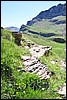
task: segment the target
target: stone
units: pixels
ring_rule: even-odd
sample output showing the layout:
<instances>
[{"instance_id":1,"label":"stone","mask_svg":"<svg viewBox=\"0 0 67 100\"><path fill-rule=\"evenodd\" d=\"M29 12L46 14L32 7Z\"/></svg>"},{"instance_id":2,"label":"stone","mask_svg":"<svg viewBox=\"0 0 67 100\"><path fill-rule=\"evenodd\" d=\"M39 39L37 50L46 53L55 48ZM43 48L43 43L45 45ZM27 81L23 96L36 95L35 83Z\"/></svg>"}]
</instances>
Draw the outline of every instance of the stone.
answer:
<instances>
[{"instance_id":1,"label":"stone","mask_svg":"<svg viewBox=\"0 0 67 100\"><path fill-rule=\"evenodd\" d=\"M34 71L33 72L33 73L37 73L40 69L41 68L43 67L39 67Z\"/></svg>"},{"instance_id":2,"label":"stone","mask_svg":"<svg viewBox=\"0 0 67 100\"><path fill-rule=\"evenodd\" d=\"M59 90L58 88L58 93L61 95L66 97L66 84L65 82L62 86L60 86Z\"/></svg>"},{"instance_id":3,"label":"stone","mask_svg":"<svg viewBox=\"0 0 67 100\"><path fill-rule=\"evenodd\" d=\"M40 45L38 46L36 46L29 49L31 54L34 55L34 56L39 58L40 57L44 54L47 54L45 53L50 51L49 50L53 47L45 46L45 47Z\"/></svg>"},{"instance_id":4,"label":"stone","mask_svg":"<svg viewBox=\"0 0 67 100\"><path fill-rule=\"evenodd\" d=\"M47 71L39 77L42 79L46 79L50 78L50 77L49 73L47 76Z\"/></svg>"},{"instance_id":5,"label":"stone","mask_svg":"<svg viewBox=\"0 0 67 100\"><path fill-rule=\"evenodd\" d=\"M60 61L60 66L64 68L65 70L66 66L66 62L63 60Z\"/></svg>"},{"instance_id":6,"label":"stone","mask_svg":"<svg viewBox=\"0 0 67 100\"><path fill-rule=\"evenodd\" d=\"M39 73L38 71L37 75L41 75L45 73L45 70L41 69L43 70L39 70Z\"/></svg>"},{"instance_id":7,"label":"stone","mask_svg":"<svg viewBox=\"0 0 67 100\"><path fill-rule=\"evenodd\" d=\"M23 67L21 70L22 72L26 72L26 71Z\"/></svg>"},{"instance_id":8,"label":"stone","mask_svg":"<svg viewBox=\"0 0 67 100\"><path fill-rule=\"evenodd\" d=\"M23 46L27 49L29 49L29 47L27 46Z\"/></svg>"},{"instance_id":9,"label":"stone","mask_svg":"<svg viewBox=\"0 0 67 100\"><path fill-rule=\"evenodd\" d=\"M19 66L18 65L17 70L21 69L21 66Z\"/></svg>"},{"instance_id":10,"label":"stone","mask_svg":"<svg viewBox=\"0 0 67 100\"><path fill-rule=\"evenodd\" d=\"M48 74L45 79L51 78L50 77Z\"/></svg>"},{"instance_id":11,"label":"stone","mask_svg":"<svg viewBox=\"0 0 67 100\"><path fill-rule=\"evenodd\" d=\"M49 56L49 49L45 49L44 55L47 56Z\"/></svg>"},{"instance_id":12,"label":"stone","mask_svg":"<svg viewBox=\"0 0 67 100\"><path fill-rule=\"evenodd\" d=\"M45 50L49 50L51 48L48 46L44 46L46 47L39 45L34 45L33 47L29 48L29 50L32 56L22 56L21 58L24 62L23 63L25 67L26 65L25 70L23 70L21 71L31 72L36 74L40 76L39 77L42 79L45 79L50 78L50 73L49 73L46 65L45 64L41 64L37 58L38 56L38 58L42 56L44 54Z\"/></svg>"},{"instance_id":13,"label":"stone","mask_svg":"<svg viewBox=\"0 0 67 100\"><path fill-rule=\"evenodd\" d=\"M38 60L35 60L31 61L26 61L22 63L26 66L30 66L36 64Z\"/></svg>"},{"instance_id":14,"label":"stone","mask_svg":"<svg viewBox=\"0 0 67 100\"><path fill-rule=\"evenodd\" d=\"M33 68L33 70L35 70L41 65L38 63L32 66Z\"/></svg>"},{"instance_id":15,"label":"stone","mask_svg":"<svg viewBox=\"0 0 67 100\"><path fill-rule=\"evenodd\" d=\"M28 60L30 60L30 56L21 56L21 59L25 61Z\"/></svg>"},{"instance_id":16,"label":"stone","mask_svg":"<svg viewBox=\"0 0 67 100\"><path fill-rule=\"evenodd\" d=\"M31 42L28 42L27 45L29 47L31 47Z\"/></svg>"},{"instance_id":17,"label":"stone","mask_svg":"<svg viewBox=\"0 0 67 100\"><path fill-rule=\"evenodd\" d=\"M57 63L53 60L50 62L53 64Z\"/></svg>"},{"instance_id":18,"label":"stone","mask_svg":"<svg viewBox=\"0 0 67 100\"><path fill-rule=\"evenodd\" d=\"M35 45L34 41L33 43L32 41L32 45Z\"/></svg>"},{"instance_id":19,"label":"stone","mask_svg":"<svg viewBox=\"0 0 67 100\"><path fill-rule=\"evenodd\" d=\"M31 72L33 72L33 68L29 67L26 69L26 71Z\"/></svg>"},{"instance_id":20,"label":"stone","mask_svg":"<svg viewBox=\"0 0 67 100\"><path fill-rule=\"evenodd\" d=\"M15 43L18 45L22 45L21 44L22 33L17 33L19 32L11 34L13 35L15 39Z\"/></svg>"}]
</instances>

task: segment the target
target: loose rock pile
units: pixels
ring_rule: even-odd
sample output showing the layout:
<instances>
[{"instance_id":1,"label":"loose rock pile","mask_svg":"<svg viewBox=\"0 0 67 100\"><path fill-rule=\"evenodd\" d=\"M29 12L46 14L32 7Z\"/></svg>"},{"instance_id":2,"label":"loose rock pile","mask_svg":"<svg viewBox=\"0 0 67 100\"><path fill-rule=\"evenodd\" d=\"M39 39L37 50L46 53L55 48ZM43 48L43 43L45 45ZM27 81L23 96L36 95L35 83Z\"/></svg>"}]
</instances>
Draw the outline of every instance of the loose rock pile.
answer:
<instances>
[{"instance_id":1,"label":"loose rock pile","mask_svg":"<svg viewBox=\"0 0 67 100\"><path fill-rule=\"evenodd\" d=\"M25 61L23 63L25 67L25 71L27 72L31 72L37 74L41 79L45 79L50 78L51 72L49 72L46 65L40 63L37 58L41 57L43 55L48 55L49 54L49 50L53 49L52 48L52 47L47 46L33 45L33 47L30 47L29 50L32 56L22 56L22 60ZM47 51L48 51L48 52L47 53Z\"/></svg>"},{"instance_id":2,"label":"loose rock pile","mask_svg":"<svg viewBox=\"0 0 67 100\"><path fill-rule=\"evenodd\" d=\"M28 46L25 46L25 48L28 48L32 56L22 56L21 58L23 61L23 63L25 67L25 69L21 69L21 71L31 72L37 74L40 78L41 79L46 79L50 78L53 72L48 71L47 66L45 64L41 64L37 58L41 57L43 55L48 56L50 51L52 48L52 47L47 46L33 45L32 47ZM58 93L64 97L62 98L66 98L66 85L61 86L58 90ZM61 62L61 66L65 67L66 69L66 65L62 60ZM53 64L57 63L57 59L56 61L54 60L52 60L51 63Z\"/></svg>"},{"instance_id":3,"label":"loose rock pile","mask_svg":"<svg viewBox=\"0 0 67 100\"><path fill-rule=\"evenodd\" d=\"M49 50L53 49L52 48L52 47L47 46L43 46L37 45L39 46L36 45L34 46L33 47L29 49L30 53L35 57L39 57L38 58L42 56L43 55L48 56L49 54Z\"/></svg>"},{"instance_id":4,"label":"loose rock pile","mask_svg":"<svg viewBox=\"0 0 67 100\"><path fill-rule=\"evenodd\" d=\"M23 55L22 60L24 60L23 64L24 64L25 67L26 65L25 70L27 72L31 72L37 74L41 79L45 79L50 78L50 74L51 74L48 70L46 66L46 65L40 63L36 58L32 56L33 57L28 56L24 56Z\"/></svg>"}]
</instances>

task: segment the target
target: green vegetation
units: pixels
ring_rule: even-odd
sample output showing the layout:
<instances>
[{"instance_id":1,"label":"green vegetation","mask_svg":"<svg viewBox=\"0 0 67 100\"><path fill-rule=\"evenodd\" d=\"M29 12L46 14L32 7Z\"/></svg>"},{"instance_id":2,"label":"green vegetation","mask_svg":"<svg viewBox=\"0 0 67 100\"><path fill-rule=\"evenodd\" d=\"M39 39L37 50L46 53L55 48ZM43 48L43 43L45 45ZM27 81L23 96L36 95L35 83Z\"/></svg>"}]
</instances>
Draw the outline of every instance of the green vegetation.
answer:
<instances>
[{"instance_id":1,"label":"green vegetation","mask_svg":"<svg viewBox=\"0 0 67 100\"><path fill-rule=\"evenodd\" d=\"M59 21L61 21L66 20L66 16L58 16L53 18L52 19L52 20L56 20L55 19Z\"/></svg>"},{"instance_id":2,"label":"green vegetation","mask_svg":"<svg viewBox=\"0 0 67 100\"><path fill-rule=\"evenodd\" d=\"M1 29L1 38L3 39L7 39L11 41L14 41L14 37L13 39L12 35L10 31Z\"/></svg>"},{"instance_id":3,"label":"green vegetation","mask_svg":"<svg viewBox=\"0 0 67 100\"><path fill-rule=\"evenodd\" d=\"M66 59L66 52L64 50L66 47L66 43L60 43L50 40L50 38L45 37L47 38L45 38L39 35L32 34L30 33L26 33L28 34L23 34L23 38L27 40L33 41L35 43L39 45L48 46L52 46L52 52L56 54L60 59ZM63 38L65 37L60 37ZM54 35L54 37L55 37L55 36ZM60 52L61 52L61 53L60 54Z\"/></svg>"},{"instance_id":4,"label":"green vegetation","mask_svg":"<svg viewBox=\"0 0 67 100\"><path fill-rule=\"evenodd\" d=\"M29 29L36 32L40 32L44 34L47 33L55 33L56 34L65 33L66 29L66 25L64 24L54 24L56 23L51 21L56 20L58 21L56 22L61 21L66 21L66 17L64 16L57 16L59 17L55 17L50 20L51 19L46 19L39 21L38 21L31 26L28 26L28 30Z\"/></svg>"},{"instance_id":5,"label":"green vegetation","mask_svg":"<svg viewBox=\"0 0 67 100\"><path fill-rule=\"evenodd\" d=\"M66 52L63 50L66 48L66 44L64 43L58 43L53 41L48 38L45 38L38 35L30 34L32 33L23 34L22 37L23 40L30 41L40 45L48 46L52 46L52 49L47 57L43 56L40 58L39 58L41 63L43 63L47 65L49 70L54 72L55 73L50 79L44 80L40 80L40 78L36 75L29 72L30 73L22 72L18 72L17 69L18 66L21 66L21 68L24 68L23 63L22 59L21 61L21 56L24 55L31 55L28 49L26 49L23 47L18 46L14 43L14 39L10 31L4 30L2 28L1 33L1 99L62 99L62 98L57 92L58 87L66 81L66 74L65 70L62 70L59 64L60 60L65 59L66 55ZM58 62L56 65L51 64L51 60L55 60L55 58ZM23 41L22 46L26 45L26 42L24 42ZM43 87L44 89L44 90L42 89Z\"/></svg>"},{"instance_id":6,"label":"green vegetation","mask_svg":"<svg viewBox=\"0 0 67 100\"><path fill-rule=\"evenodd\" d=\"M39 58L40 62L47 65L49 70L55 73L50 79L50 83L49 81L50 84L50 87L49 92L52 88L52 91L57 91L58 87L60 87L60 85L66 82L66 70L62 70L60 65L60 61L63 59L67 60L66 59L66 52L64 50L66 47L66 43L61 43L55 42L49 39L50 38L45 38L38 35L33 35L35 34L30 35L32 34L30 33L26 34L23 34L23 37L27 39L25 40L29 39L28 40L30 39L30 41L33 41L37 44L47 46L45 45L52 46L52 50L50 51L49 56L45 57L47 56L41 56L43 57ZM52 59L53 60L56 60L58 62L55 64L51 64Z\"/></svg>"}]
</instances>

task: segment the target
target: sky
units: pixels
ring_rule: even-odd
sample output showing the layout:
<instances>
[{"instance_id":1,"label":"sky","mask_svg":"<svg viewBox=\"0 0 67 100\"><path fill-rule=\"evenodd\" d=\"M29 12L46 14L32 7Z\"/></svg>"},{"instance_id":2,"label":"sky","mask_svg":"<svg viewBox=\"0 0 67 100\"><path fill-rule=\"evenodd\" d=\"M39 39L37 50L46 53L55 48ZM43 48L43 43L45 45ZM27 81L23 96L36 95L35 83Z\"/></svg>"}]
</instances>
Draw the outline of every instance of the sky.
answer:
<instances>
[{"instance_id":1,"label":"sky","mask_svg":"<svg viewBox=\"0 0 67 100\"><path fill-rule=\"evenodd\" d=\"M43 11L47 10L53 6L60 4L59 3L63 4L67 2L65 1L1 1L1 27L7 27L12 26L20 28L22 24L26 25L27 23L27 21L32 20L32 18L36 17L41 11Z\"/></svg>"}]
</instances>

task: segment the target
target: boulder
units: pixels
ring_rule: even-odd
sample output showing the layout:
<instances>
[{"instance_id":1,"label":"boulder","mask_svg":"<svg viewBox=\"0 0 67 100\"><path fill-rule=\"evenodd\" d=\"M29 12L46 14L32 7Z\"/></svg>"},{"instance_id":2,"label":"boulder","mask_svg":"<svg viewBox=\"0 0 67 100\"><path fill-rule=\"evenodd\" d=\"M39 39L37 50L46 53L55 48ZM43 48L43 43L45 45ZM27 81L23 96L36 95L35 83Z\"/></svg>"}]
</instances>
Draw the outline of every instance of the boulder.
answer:
<instances>
[{"instance_id":1,"label":"boulder","mask_svg":"<svg viewBox=\"0 0 67 100\"><path fill-rule=\"evenodd\" d=\"M15 39L15 43L18 45L21 45L20 41L21 43L22 33L16 32L17 33L12 33L12 35L13 35Z\"/></svg>"},{"instance_id":2,"label":"boulder","mask_svg":"<svg viewBox=\"0 0 67 100\"><path fill-rule=\"evenodd\" d=\"M62 86L60 86L59 90L58 88L58 93L64 97L66 97L66 84L65 82Z\"/></svg>"},{"instance_id":3,"label":"boulder","mask_svg":"<svg viewBox=\"0 0 67 100\"><path fill-rule=\"evenodd\" d=\"M30 56L21 56L21 59L25 61L28 60L30 60Z\"/></svg>"}]
</instances>

